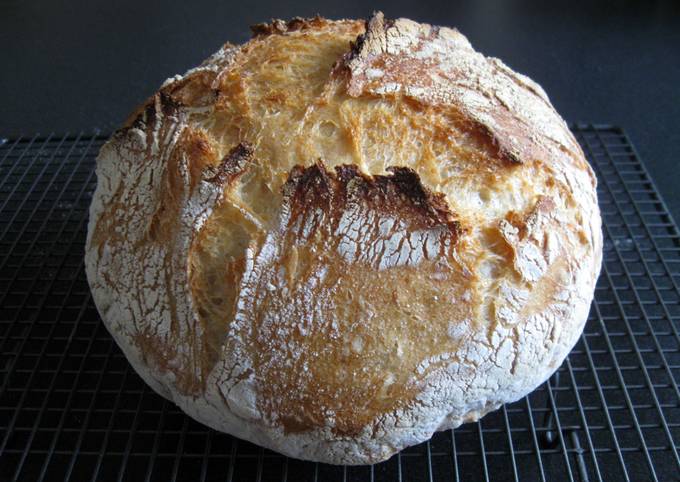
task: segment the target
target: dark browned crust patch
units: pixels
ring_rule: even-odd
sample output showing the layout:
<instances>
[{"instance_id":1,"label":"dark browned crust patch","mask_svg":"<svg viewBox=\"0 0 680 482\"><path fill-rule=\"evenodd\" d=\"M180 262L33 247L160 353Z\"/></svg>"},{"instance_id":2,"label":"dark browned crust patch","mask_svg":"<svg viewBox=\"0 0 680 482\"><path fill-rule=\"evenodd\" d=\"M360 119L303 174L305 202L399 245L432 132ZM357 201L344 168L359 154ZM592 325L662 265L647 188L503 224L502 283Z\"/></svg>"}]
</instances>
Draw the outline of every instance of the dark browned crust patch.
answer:
<instances>
[{"instance_id":1,"label":"dark browned crust patch","mask_svg":"<svg viewBox=\"0 0 680 482\"><path fill-rule=\"evenodd\" d=\"M357 241L369 244L379 242L388 234L379 232L379 221L388 217L399 221L401 228L409 232L420 230L437 232L441 242L437 253L425 253L426 257L449 256L444 251L451 250L464 230L456 215L450 209L443 194L431 192L423 186L417 173L410 168L394 166L387 169L393 174L371 176L361 173L356 165L341 165L335 167L335 172L328 171L322 162L308 167L297 166L293 168L284 187L284 211L290 214L284 229L297 240L309 239L322 227L331 238L343 237L351 229L341 223L372 224L360 228L365 238Z\"/></svg>"},{"instance_id":2,"label":"dark browned crust patch","mask_svg":"<svg viewBox=\"0 0 680 482\"><path fill-rule=\"evenodd\" d=\"M364 46L371 32L380 31L385 31L394 25L394 21L390 19L385 19L384 14L380 11L374 11L370 17L365 20L365 33L358 36L354 42L351 42L351 48L347 55L346 60L348 62L357 57L361 56L364 49Z\"/></svg>"},{"instance_id":3,"label":"dark browned crust patch","mask_svg":"<svg viewBox=\"0 0 680 482\"><path fill-rule=\"evenodd\" d=\"M273 19L268 23L261 23L250 26L253 37L273 35L280 35L296 31L302 31L312 29L316 29L328 25L329 21L317 14L315 17L309 18L295 17L288 21L277 19Z\"/></svg>"},{"instance_id":4,"label":"dark browned crust patch","mask_svg":"<svg viewBox=\"0 0 680 482\"><path fill-rule=\"evenodd\" d=\"M144 128L148 125L154 125L157 119L157 111L156 104L160 104L161 113L166 116L174 116L180 111L181 104L176 100L167 92L159 91L136 108L127 118L119 132L124 132L132 128Z\"/></svg>"},{"instance_id":5,"label":"dark browned crust patch","mask_svg":"<svg viewBox=\"0 0 680 482\"><path fill-rule=\"evenodd\" d=\"M233 147L224 157L217 168L215 175L206 180L208 182L220 184L230 183L245 171L248 163L252 161L254 149L248 142L242 142Z\"/></svg>"}]
</instances>

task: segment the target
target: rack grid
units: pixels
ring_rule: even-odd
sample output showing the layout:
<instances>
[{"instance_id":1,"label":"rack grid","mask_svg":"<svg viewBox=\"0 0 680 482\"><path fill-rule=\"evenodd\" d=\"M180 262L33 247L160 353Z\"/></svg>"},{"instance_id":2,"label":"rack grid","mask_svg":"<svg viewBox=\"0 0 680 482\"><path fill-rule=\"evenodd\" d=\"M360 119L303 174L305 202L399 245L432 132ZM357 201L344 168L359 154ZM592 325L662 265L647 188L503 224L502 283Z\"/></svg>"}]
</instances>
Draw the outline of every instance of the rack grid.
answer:
<instances>
[{"instance_id":1,"label":"rack grid","mask_svg":"<svg viewBox=\"0 0 680 482\"><path fill-rule=\"evenodd\" d=\"M596 172L605 239L603 268L584 334L555 375L527 397L453 431L437 432L430 441L403 451L386 462L372 466L339 467L294 460L198 424L148 388L131 367L106 330L92 302L84 272L83 257L88 208L96 181L94 173L95 156L107 137L99 134L55 135L0 140L0 480L214 480L227 481L466 480L678 480L680 472L680 336L680 234L624 130L613 126L577 124L571 127Z\"/></svg>"}]
</instances>

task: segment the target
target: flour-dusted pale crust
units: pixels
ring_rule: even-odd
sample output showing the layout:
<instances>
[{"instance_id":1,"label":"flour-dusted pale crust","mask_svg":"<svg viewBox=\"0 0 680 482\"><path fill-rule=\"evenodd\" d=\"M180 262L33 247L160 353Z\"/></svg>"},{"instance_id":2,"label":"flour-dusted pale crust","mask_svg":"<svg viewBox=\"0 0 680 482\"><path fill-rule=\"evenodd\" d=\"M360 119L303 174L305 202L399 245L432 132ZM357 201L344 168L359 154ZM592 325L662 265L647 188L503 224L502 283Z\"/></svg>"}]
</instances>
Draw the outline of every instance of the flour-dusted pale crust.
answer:
<instances>
[{"instance_id":1,"label":"flour-dusted pale crust","mask_svg":"<svg viewBox=\"0 0 680 482\"><path fill-rule=\"evenodd\" d=\"M98 183L91 208L85 264L94 299L105 323L139 374L158 392L203 423L294 457L333 463L360 464L382 461L402 448L428 439L434 431L456 427L527 394L554 373L582 332L601 262L602 240L594 177L577 143L538 85L498 61L478 54L458 31L403 20L387 21L379 12L367 22L296 19L255 26L253 39L242 46L227 45L200 66L170 80L102 147L97 166Z\"/></svg>"}]
</instances>

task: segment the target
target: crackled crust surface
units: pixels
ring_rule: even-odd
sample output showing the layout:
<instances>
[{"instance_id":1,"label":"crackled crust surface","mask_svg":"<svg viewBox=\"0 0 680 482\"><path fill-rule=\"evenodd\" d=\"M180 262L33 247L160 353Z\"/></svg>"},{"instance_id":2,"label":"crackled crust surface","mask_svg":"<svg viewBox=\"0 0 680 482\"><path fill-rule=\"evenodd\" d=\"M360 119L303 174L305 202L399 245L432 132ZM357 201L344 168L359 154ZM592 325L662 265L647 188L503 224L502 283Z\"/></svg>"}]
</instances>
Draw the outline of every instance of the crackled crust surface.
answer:
<instances>
[{"instance_id":1,"label":"crackled crust surface","mask_svg":"<svg viewBox=\"0 0 680 482\"><path fill-rule=\"evenodd\" d=\"M496 60L477 53L460 32L401 19L388 21L379 12L368 21L309 19L279 20L253 27L254 39L241 46L226 45L197 68L168 80L101 149L97 169L98 183L91 208L85 264L94 299L105 323L139 374L155 389L202 423L295 457L334 463L374 463L430 437L433 431L455 427L529 393L560 365L583 329L600 266L602 243L594 177L577 143L538 85Z\"/></svg>"}]
</instances>

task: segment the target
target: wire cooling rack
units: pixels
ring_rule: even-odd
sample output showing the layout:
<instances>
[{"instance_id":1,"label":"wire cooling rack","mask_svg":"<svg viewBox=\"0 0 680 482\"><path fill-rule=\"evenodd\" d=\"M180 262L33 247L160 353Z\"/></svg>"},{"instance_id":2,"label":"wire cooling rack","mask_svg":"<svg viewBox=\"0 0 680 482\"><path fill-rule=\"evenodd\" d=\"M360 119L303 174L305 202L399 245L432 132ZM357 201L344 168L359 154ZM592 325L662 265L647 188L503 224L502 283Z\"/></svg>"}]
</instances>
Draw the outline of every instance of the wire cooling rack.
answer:
<instances>
[{"instance_id":1,"label":"wire cooling rack","mask_svg":"<svg viewBox=\"0 0 680 482\"><path fill-rule=\"evenodd\" d=\"M680 290L680 235L626 135L616 127L578 125L573 128L599 178L599 197L604 220L604 265L584 335L554 377L525 398L484 417L482 421L437 434L428 442L405 450L384 463L369 467L337 467L294 460L199 425L148 388L132 369L100 321L89 292L82 264L88 208L95 184L94 165L96 153L106 138L100 135L55 136L0 140L0 480L109 480L332 481L395 480L404 481L541 480L680 480L680 407Z\"/></svg>"}]
</instances>

